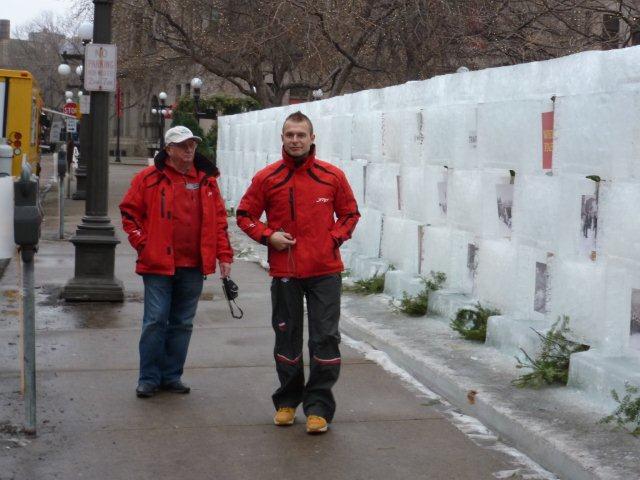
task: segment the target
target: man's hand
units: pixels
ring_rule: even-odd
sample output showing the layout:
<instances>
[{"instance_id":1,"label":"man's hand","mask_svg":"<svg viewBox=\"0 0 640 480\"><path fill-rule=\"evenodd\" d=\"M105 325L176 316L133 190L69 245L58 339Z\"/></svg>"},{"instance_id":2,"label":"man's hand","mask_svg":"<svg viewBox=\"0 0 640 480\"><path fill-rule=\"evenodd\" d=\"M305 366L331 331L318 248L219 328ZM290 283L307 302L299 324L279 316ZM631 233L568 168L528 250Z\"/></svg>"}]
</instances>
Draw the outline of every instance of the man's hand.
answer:
<instances>
[{"instance_id":1,"label":"man's hand","mask_svg":"<svg viewBox=\"0 0 640 480\"><path fill-rule=\"evenodd\" d=\"M269 242L276 250L281 251L293 245L295 245L296 241L291 234L284 232L277 231L272 234L269 238Z\"/></svg>"},{"instance_id":2,"label":"man's hand","mask_svg":"<svg viewBox=\"0 0 640 480\"><path fill-rule=\"evenodd\" d=\"M231 272L231 264L226 262L219 262L220 274L220 278L224 278L229 276Z\"/></svg>"}]
</instances>

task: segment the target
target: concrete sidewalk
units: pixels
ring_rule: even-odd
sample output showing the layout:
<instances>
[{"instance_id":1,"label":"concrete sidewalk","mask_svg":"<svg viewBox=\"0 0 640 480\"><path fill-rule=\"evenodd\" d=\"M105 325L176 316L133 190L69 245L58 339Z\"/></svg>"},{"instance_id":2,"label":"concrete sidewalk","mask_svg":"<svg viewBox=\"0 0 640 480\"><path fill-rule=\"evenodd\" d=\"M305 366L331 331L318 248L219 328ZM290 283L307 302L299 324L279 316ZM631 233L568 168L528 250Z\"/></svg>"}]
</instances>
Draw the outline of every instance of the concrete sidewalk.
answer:
<instances>
[{"instance_id":1,"label":"concrete sidewalk","mask_svg":"<svg viewBox=\"0 0 640 480\"><path fill-rule=\"evenodd\" d=\"M342 375L335 392L339 408L329 433L315 438L306 434L300 411L297 424L289 428L274 427L270 395L276 385L270 321L269 281L266 272L255 263L237 260L232 275L241 288L240 301L246 316L241 320L231 319L216 277L208 279L200 302L184 380L193 387L191 395L160 394L146 401L134 397L138 362L137 347L142 311L142 280L133 273L135 253L124 241L117 249L116 274L124 283L127 298L123 304L66 304L58 299L59 291L73 274L74 256L72 244L57 239L56 195L47 197L43 238L36 260L37 307L38 437L29 439L16 431L24 418L22 398L19 393L19 265L13 260L0 280L0 442L0 480L86 479L290 479L314 476L335 479L436 479L552 478L509 449L478 424L461 415L453 422L451 407L367 359L372 358L394 369L382 354L364 344L345 339ZM139 166L111 165L110 215L122 240L117 204ZM70 237L84 212L84 202L68 200L65 234Z\"/></svg>"}]
</instances>

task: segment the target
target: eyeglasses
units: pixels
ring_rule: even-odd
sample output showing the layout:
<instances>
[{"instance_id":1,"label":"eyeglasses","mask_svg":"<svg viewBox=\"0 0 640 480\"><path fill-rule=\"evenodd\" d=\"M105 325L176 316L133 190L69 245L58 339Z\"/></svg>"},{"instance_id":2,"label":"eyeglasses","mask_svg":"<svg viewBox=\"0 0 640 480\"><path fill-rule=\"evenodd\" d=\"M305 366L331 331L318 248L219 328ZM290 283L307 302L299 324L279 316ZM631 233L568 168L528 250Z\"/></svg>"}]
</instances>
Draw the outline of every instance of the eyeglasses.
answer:
<instances>
[{"instance_id":1,"label":"eyeglasses","mask_svg":"<svg viewBox=\"0 0 640 480\"><path fill-rule=\"evenodd\" d=\"M185 151L191 150L195 150L197 145L198 144L194 141L192 140L188 140L183 142L177 143L173 143L169 144L169 146L178 148L179 149Z\"/></svg>"}]
</instances>

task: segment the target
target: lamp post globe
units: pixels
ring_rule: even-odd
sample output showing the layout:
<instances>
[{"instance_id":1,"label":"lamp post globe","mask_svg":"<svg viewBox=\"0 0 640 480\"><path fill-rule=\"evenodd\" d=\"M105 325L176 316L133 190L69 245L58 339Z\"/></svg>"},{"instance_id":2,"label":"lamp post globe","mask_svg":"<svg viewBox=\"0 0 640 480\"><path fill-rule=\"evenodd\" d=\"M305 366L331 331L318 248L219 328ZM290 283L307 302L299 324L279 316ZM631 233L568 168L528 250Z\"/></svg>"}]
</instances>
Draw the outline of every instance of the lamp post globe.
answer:
<instances>
[{"instance_id":1,"label":"lamp post globe","mask_svg":"<svg viewBox=\"0 0 640 480\"><path fill-rule=\"evenodd\" d=\"M164 101L167 99L167 94L164 92L160 92L158 96L159 100L163 102Z\"/></svg>"},{"instance_id":2,"label":"lamp post globe","mask_svg":"<svg viewBox=\"0 0 640 480\"><path fill-rule=\"evenodd\" d=\"M462 73L469 72L469 68L465 66L461 66L455 71L458 73Z\"/></svg>"},{"instance_id":3,"label":"lamp post globe","mask_svg":"<svg viewBox=\"0 0 640 480\"><path fill-rule=\"evenodd\" d=\"M84 93L81 89L80 91L78 91L77 95L79 96L77 97L81 97L85 94Z\"/></svg>"},{"instance_id":4,"label":"lamp post globe","mask_svg":"<svg viewBox=\"0 0 640 480\"><path fill-rule=\"evenodd\" d=\"M203 82L199 77L195 77L191 79L190 84L192 88L196 90L200 90L203 84Z\"/></svg>"},{"instance_id":5,"label":"lamp post globe","mask_svg":"<svg viewBox=\"0 0 640 480\"><path fill-rule=\"evenodd\" d=\"M71 72L71 68L67 63L63 63L58 66L58 73L62 76L68 76Z\"/></svg>"},{"instance_id":6,"label":"lamp post globe","mask_svg":"<svg viewBox=\"0 0 640 480\"><path fill-rule=\"evenodd\" d=\"M154 116L155 115L158 113L157 109L153 108L152 107L151 112Z\"/></svg>"},{"instance_id":7,"label":"lamp post globe","mask_svg":"<svg viewBox=\"0 0 640 480\"><path fill-rule=\"evenodd\" d=\"M84 66L81 65L77 66L75 71L77 76L82 76L83 71L83 67Z\"/></svg>"},{"instance_id":8,"label":"lamp post globe","mask_svg":"<svg viewBox=\"0 0 640 480\"><path fill-rule=\"evenodd\" d=\"M93 24L89 22L84 22L80 25L78 33L81 40L86 41L91 41L93 37Z\"/></svg>"},{"instance_id":9,"label":"lamp post globe","mask_svg":"<svg viewBox=\"0 0 640 480\"><path fill-rule=\"evenodd\" d=\"M66 91L65 92L65 98L69 100L73 98L73 92L68 90Z\"/></svg>"}]
</instances>

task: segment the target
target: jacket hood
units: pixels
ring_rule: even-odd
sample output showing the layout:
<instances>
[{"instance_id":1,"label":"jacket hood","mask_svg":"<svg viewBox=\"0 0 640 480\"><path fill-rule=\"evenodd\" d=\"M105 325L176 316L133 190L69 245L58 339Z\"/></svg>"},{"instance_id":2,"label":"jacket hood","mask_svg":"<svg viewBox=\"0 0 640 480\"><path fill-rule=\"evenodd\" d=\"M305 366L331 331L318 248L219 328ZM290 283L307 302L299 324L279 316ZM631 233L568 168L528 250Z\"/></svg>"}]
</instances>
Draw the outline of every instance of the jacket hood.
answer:
<instances>
[{"instance_id":1,"label":"jacket hood","mask_svg":"<svg viewBox=\"0 0 640 480\"><path fill-rule=\"evenodd\" d=\"M296 160L285 151L284 146L282 148L282 158L285 163L288 167L292 169L299 168L310 168L315 160L315 155L316 147L313 143L310 148L309 152L306 158L301 162L296 162Z\"/></svg>"},{"instance_id":2,"label":"jacket hood","mask_svg":"<svg viewBox=\"0 0 640 480\"><path fill-rule=\"evenodd\" d=\"M204 173L206 177L212 176L217 178L220 174L215 162L210 160L196 151L194 158L194 166L196 170ZM168 153L163 148L154 158L154 165L159 171L163 171L166 166L166 163L169 157Z\"/></svg>"}]
</instances>

